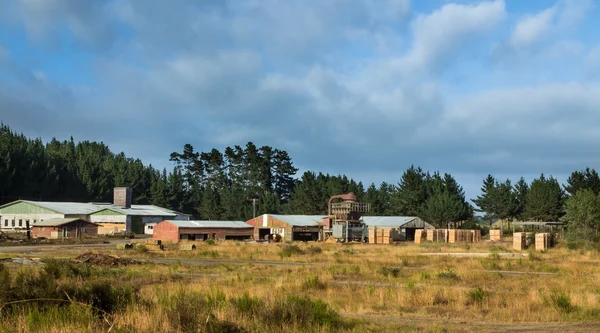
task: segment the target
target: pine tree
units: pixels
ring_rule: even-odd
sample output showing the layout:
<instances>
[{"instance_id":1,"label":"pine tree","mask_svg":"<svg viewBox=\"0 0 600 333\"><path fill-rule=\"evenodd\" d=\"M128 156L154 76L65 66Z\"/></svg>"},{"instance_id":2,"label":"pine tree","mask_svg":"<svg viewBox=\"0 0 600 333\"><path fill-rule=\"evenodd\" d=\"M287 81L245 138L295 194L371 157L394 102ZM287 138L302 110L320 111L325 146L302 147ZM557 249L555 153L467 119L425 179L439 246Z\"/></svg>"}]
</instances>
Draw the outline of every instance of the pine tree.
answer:
<instances>
[{"instance_id":1,"label":"pine tree","mask_svg":"<svg viewBox=\"0 0 600 333\"><path fill-rule=\"evenodd\" d=\"M564 189L571 195L575 195L579 190L588 189L592 190L592 192L596 194L600 193L600 177L595 169L586 168L586 170L582 171L574 171L567 180L567 184Z\"/></svg>"},{"instance_id":2,"label":"pine tree","mask_svg":"<svg viewBox=\"0 0 600 333\"><path fill-rule=\"evenodd\" d=\"M485 213L485 218L491 225L497 217L496 212L496 203L498 200L498 196L495 178L490 174L484 179L482 188L481 189L482 194L476 198L471 200L479 207L477 211Z\"/></svg>"},{"instance_id":3,"label":"pine tree","mask_svg":"<svg viewBox=\"0 0 600 333\"><path fill-rule=\"evenodd\" d=\"M391 213L395 215L414 216L420 216L422 212L422 208L428 197L428 191L426 181L426 176L422 169L412 166L405 171L401 178L401 180L391 196Z\"/></svg>"},{"instance_id":4,"label":"pine tree","mask_svg":"<svg viewBox=\"0 0 600 333\"><path fill-rule=\"evenodd\" d=\"M574 240L591 239L597 237L600 230L600 195L596 194L592 189L580 189L573 195L568 198L565 205L566 207L566 212L565 219L568 223L568 237Z\"/></svg>"},{"instance_id":5,"label":"pine tree","mask_svg":"<svg viewBox=\"0 0 600 333\"><path fill-rule=\"evenodd\" d=\"M200 208L198 210L202 218L208 220L219 220L222 218L223 212L221 205L220 197L218 191L209 185L209 186L204 189Z\"/></svg>"},{"instance_id":6,"label":"pine tree","mask_svg":"<svg viewBox=\"0 0 600 333\"><path fill-rule=\"evenodd\" d=\"M537 221L557 221L560 217L564 215L563 207L564 203L565 195L558 182L553 177L547 178L543 174L538 178L533 181L529 190L527 203L525 209L525 214L530 218Z\"/></svg>"},{"instance_id":7,"label":"pine tree","mask_svg":"<svg viewBox=\"0 0 600 333\"><path fill-rule=\"evenodd\" d=\"M525 208L527 204L528 195L529 187L527 183L523 177L521 177L514 187L514 195L516 200L515 217L516 217L522 220L526 218L525 213Z\"/></svg>"}]
</instances>

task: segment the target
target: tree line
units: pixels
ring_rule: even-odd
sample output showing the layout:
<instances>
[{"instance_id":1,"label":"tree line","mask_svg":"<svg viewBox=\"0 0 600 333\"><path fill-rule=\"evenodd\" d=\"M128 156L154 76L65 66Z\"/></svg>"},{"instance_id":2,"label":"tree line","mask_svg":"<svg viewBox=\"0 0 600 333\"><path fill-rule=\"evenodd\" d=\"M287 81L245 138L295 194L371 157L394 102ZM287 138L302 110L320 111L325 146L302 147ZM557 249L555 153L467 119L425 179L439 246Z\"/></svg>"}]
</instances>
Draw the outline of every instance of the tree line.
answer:
<instances>
[{"instance_id":1,"label":"tree line","mask_svg":"<svg viewBox=\"0 0 600 333\"><path fill-rule=\"evenodd\" d=\"M63 201L87 201L112 202L113 187L126 186L133 188L133 202L139 204L153 204L186 213L200 219L246 220L264 213L323 215L327 212L327 200L332 195L350 192L356 193L359 200L371 204L371 215L418 216L437 226L443 227L475 220L475 212L481 212L489 223L498 220L522 220L553 221L564 219L570 223L597 233L600 228L600 179L594 169L573 172L563 187L551 176L541 175L529 184L522 178L513 185L510 180L499 181L490 175L484 180L480 195L472 199L475 207L469 203L460 184L449 174L425 171L413 165L405 171L397 184L382 183L378 186L371 184L366 188L360 182L342 175L332 175L307 171L297 178L298 171L287 151L266 146L258 147L251 142L243 146L226 147L223 151L213 149L207 152L197 152L191 144L185 144L181 152L174 152L168 157L174 168L160 170L122 153L115 154L103 143L84 141L76 143L73 138L63 141L53 139L45 144L40 138L30 139L13 131L7 125L0 125L0 202L4 203L19 199Z\"/></svg>"}]
</instances>

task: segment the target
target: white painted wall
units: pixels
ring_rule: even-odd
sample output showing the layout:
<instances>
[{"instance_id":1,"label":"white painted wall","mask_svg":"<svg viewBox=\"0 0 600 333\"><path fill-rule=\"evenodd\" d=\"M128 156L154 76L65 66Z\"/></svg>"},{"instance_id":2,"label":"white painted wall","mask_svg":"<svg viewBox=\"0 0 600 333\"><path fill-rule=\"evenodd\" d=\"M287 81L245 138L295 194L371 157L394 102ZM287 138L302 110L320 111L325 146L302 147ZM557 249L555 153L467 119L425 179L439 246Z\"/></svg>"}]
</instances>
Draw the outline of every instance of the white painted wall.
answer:
<instances>
[{"instance_id":1,"label":"white painted wall","mask_svg":"<svg viewBox=\"0 0 600 333\"><path fill-rule=\"evenodd\" d=\"M151 223L149 223L145 224L144 229L144 233L147 235L153 235L154 229L154 227L158 224L153 222Z\"/></svg>"},{"instance_id":2,"label":"white painted wall","mask_svg":"<svg viewBox=\"0 0 600 333\"><path fill-rule=\"evenodd\" d=\"M26 220L30 220L30 226L35 225L34 221L38 222L44 220L55 218L65 218L64 214L6 214L1 216L0 217L0 230L5 231L26 231ZM19 227L19 220L22 220L22 225L23 226ZM15 225L13 228L12 223L13 219L15 221ZM8 220L8 226L6 226L6 220Z\"/></svg>"},{"instance_id":3,"label":"white painted wall","mask_svg":"<svg viewBox=\"0 0 600 333\"><path fill-rule=\"evenodd\" d=\"M125 223L126 221L127 216L125 215L90 215L90 222L99 223Z\"/></svg>"}]
</instances>

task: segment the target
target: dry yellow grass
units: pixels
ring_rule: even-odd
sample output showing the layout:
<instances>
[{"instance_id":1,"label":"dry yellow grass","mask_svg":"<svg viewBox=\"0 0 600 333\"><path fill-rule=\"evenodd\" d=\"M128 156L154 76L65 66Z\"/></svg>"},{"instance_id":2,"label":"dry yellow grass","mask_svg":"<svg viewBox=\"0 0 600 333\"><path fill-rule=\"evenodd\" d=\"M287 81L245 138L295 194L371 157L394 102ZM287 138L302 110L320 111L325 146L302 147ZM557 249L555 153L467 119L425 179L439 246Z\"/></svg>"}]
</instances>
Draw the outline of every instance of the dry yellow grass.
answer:
<instances>
[{"instance_id":1,"label":"dry yellow grass","mask_svg":"<svg viewBox=\"0 0 600 333\"><path fill-rule=\"evenodd\" d=\"M450 331L479 331L495 325L542 325L546 323L598 323L600 312L600 273L596 268L600 262L600 255L594 251L574 251L559 247L519 259L498 257L495 252L511 252L511 241L490 243L460 244L426 243L419 245L406 243L398 245L294 243L303 252L282 256L283 244L259 244L224 242L213 245L199 244L196 251L141 252L109 250L104 252L153 262L153 264L130 266L127 270L130 276L161 275L173 277L167 282L157 283L152 280L141 287L140 296L143 301L129 306L111 319L115 326L139 332L169 332L167 314L161 306L160 300L181 290L206 295L217 294L229 301L247 294L270 304L290 295L299 295L322 300L347 318L358 318L363 322L348 331L363 331L369 328L384 326L393 331L420 329L436 331L442 326ZM230 307L224 307L213 312L218 319L240 323L245 327L257 332L256 322L241 316ZM491 253L491 256L476 258L434 257L421 255L431 253ZM76 252L71 250L53 255L72 256ZM27 325L24 321L16 325L26 331ZM67 328L62 327L48 327L49 332Z\"/></svg>"}]
</instances>

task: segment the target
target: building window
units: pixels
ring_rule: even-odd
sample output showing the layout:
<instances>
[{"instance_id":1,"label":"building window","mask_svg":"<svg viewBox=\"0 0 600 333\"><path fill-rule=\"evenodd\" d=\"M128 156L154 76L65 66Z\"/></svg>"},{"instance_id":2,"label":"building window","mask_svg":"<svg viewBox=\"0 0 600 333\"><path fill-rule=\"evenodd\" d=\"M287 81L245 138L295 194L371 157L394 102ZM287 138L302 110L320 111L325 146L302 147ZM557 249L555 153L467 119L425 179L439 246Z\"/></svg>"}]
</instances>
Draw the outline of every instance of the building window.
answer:
<instances>
[{"instance_id":1,"label":"building window","mask_svg":"<svg viewBox=\"0 0 600 333\"><path fill-rule=\"evenodd\" d=\"M38 220L33 220L33 224L35 224L37 221Z\"/></svg>"},{"instance_id":2,"label":"building window","mask_svg":"<svg viewBox=\"0 0 600 333\"><path fill-rule=\"evenodd\" d=\"M8 227L9 223L9 220L7 219L5 219L5 227Z\"/></svg>"},{"instance_id":3,"label":"building window","mask_svg":"<svg viewBox=\"0 0 600 333\"><path fill-rule=\"evenodd\" d=\"M13 219L12 222L12 227L15 227L15 219Z\"/></svg>"},{"instance_id":4,"label":"building window","mask_svg":"<svg viewBox=\"0 0 600 333\"><path fill-rule=\"evenodd\" d=\"M148 229L151 230L153 229L153 226L148 226Z\"/></svg>"},{"instance_id":5,"label":"building window","mask_svg":"<svg viewBox=\"0 0 600 333\"><path fill-rule=\"evenodd\" d=\"M23 227L22 226L23 223L21 222L23 222L22 219L19 219L19 227Z\"/></svg>"}]
</instances>

